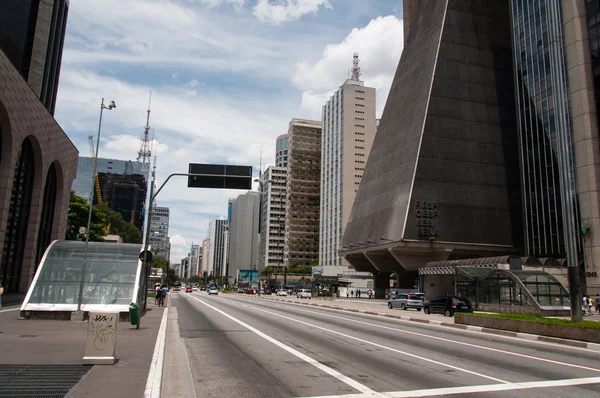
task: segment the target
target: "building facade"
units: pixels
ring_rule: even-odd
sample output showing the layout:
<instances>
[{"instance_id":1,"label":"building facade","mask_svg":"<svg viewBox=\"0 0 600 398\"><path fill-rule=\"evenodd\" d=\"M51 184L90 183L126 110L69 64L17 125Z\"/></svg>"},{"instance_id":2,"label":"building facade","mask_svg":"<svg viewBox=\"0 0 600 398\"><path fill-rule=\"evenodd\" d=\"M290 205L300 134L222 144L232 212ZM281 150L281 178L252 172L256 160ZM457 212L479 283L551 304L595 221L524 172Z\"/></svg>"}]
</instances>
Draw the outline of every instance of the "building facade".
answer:
<instances>
[{"instance_id":1,"label":"building facade","mask_svg":"<svg viewBox=\"0 0 600 398\"><path fill-rule=\"evenodd\" d=\"M276 140L276 152L275 167L287 167L288 163L289 139L288 134L283 134L278 136Z\"/></svg>"},{"instance_id":2,"label":"building facade","mask_svg":"<svg viewBox=\"0 0 600 398\"><path fill-rule=\"evenodd\" d=\"M279 267L284 266L285 219L286 209L286 199L287 167L270 166L263 174L263 185L264 189L261 214L260 259L260 266Z\"/></svg>"},{"instance_id":3,"label":"building facade","mask_svg":"<svg viewBox=\"0 0 600 398\"><path fill-rule=\"evenodd\" d=\"M203 276L206 275L210 274L211 270L209 266L210 248L210 238L209 240L208 238L203 240L202 245L202 251L201 268L200 270Z\"/></svg>"},{"instance_id":4,"label":"building facade","mask_svg":"<svg viewBox=\"0 0 600 398\"><path fill-rule=\"evenodd\" d=\"M182 278L186 279L190 277L189 268L189 257L185 257L181 259L178 276Z\"/></svg>"},{"instance_id":5,"label":"building facade","mask_svg":"<svg viewBox=\"0 0 600 398\"><path fill-rule=\"evenodd\" d=\"M64 40L69 6L69 0L3 0L0 5L0 47L49 112L53 116L56 101Z\"/></svg>"},{"instance_id":6,"label":"building facade","mask_svg":"<svg viewBox=\"0 0 600 398\"><path fill-rule=\"evenodd\" d=\"M361 80L348 79L332 96L322 108L321 165L320 222L319 266L342 266L342 258L338 253L342 238L365 167L366 161L371 149L376 130L376 88L366 87Z\"/></svg>"},{"instance_id":7,"label":"building facade","mask_svg":"<svg viewBox=\"0 0 600 398\"><path fill-rule=\"evenodd\" d=\"M214 276L225 276L226 270L224 259L225 259L225 244L226 238L225 236L227 221L223 220L214 219L209 221L209 248L208 261L209 273Z\"/></svg>"},{"instance_id":8,"label":"building facade","mask_svg":"<svg viewBox=\"0 0 600 398\"><path fill-rule=\"evenodd\" d=\"M230 241L229 248L229 264L228 277L235 278L240 269L255 269L258 261L258 252L259 246L258 239L260 194L257 192L248 192L237 197L233 202L231 223L229 230Z\"/></svg>"},{"instance_id":9,"label":"building facade","mask_svg":"<svg viewBox=\"0 0 600 398\"><path fill-rule=\"evenodd\" d=\"M90 194L93 194L93 204L101 202L107 204L109 208L120 213L126 222L132 222L138 229L143 230L145 206L147 192L147 184L148 172L144 170L144 164L136 161L126 161L114 159L98 158L97 168L100 191L100 197L98 197L98 191L94 188L93 159L88 157L78 157L77 177L73 183L73 189L75 193L85 198L89 198Z\"/></svg>"},{"instance_id":10,"label":"building facade","mask_svg":"<svg viewBox=\"0 0 600 398\"><path fill-rule=\"evenodd\" d=\"M321 121L298 119L292 119L289 124L288 135L289 142L288 165L286 184L286 206L284 260L284 266L294 265L305 266L316 265L318 258L320 206L319 202L321 169L320 165L321 155Z\"/></svg>"},{"instance_id":11,"label":"building facade","mask_svg":"<svg viewBox=\"0 0 600 398\"><path fill-rule=\"evenodd\" d=\"M168 207L157 207L153 206L150 224L150 229L149 242L151 246L151 249L156 257L170 262L170 251L169 228L170 211Z\"/></svg>"},{"instance_id":12,"label":"building facade","mask_svg":"<svg viewBox=\"0 0 600 398\"><path fill-rule=\"evenodd\" d=\"M190 249L189 258L189 272L190 276L197 276L201 275L202 248L202 246L197 244L192 244Z\"/></svg>"},{"instance_id":13,"label":"building facade","mask_svg":"<svg viewBox=\"0 0 600 398\"><path fill-rule=\"evenodd\" d=\"M59 125L32 91L29 85L0 47L0 248L0 281L5 287L4 303L22 299L35 273L40 260L49 244L56 239L64 239L66 228L71 184L76 175L78 151ZM5 4L1 3L0 11L4 10Z\"/></svg>"}]
</instances>

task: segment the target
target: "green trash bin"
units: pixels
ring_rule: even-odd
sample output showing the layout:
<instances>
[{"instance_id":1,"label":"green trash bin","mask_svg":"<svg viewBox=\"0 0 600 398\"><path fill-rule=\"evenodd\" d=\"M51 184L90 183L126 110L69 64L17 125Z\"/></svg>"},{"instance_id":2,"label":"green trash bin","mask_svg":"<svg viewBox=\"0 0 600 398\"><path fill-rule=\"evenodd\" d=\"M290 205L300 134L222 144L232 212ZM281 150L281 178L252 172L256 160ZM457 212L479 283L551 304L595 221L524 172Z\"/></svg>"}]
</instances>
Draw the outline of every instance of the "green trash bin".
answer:
<instances>
[{"instance_id":1,"label":"green trash bin","mask_svg":"<svg viewBox=\"0 0 600 398\"><path fill-rule=\"evenodd\" d=\"M139 310L139 307L137 303L131 302L129 306L130 321L131 325L135 325L137 330L140 326Z\"/></svg>"}]
</instances>

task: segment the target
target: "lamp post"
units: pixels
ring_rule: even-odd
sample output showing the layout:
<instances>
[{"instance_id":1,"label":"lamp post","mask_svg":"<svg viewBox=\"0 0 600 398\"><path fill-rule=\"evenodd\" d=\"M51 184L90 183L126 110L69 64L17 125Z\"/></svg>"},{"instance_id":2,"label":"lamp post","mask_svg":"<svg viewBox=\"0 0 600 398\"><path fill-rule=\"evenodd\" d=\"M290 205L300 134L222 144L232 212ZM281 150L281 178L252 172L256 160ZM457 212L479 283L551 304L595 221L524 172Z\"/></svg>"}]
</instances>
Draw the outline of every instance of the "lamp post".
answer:
<instances>
[{"instance_id":1,"label":"lamp post","mask_svg":"<svg viewBox=\"0 0 600 398\"><path fill-rule=\"evenodd\" d=\"M93 200L95 180L97 172L97 165L99 146L101 132L103 109L111 110L117 107L113 100L107 107L104 103L104 98L102 98L100 109L100 112L96 145L94 158L92 163L93 169L89 201L89 210L85 238L84 254L83 263L80 281L77 309L76 313L74 315L76 320L83 320L84 316L81 310L85 275L87 264L87 260L91 222L93 207Z\"/></svg>"}]
</instances>

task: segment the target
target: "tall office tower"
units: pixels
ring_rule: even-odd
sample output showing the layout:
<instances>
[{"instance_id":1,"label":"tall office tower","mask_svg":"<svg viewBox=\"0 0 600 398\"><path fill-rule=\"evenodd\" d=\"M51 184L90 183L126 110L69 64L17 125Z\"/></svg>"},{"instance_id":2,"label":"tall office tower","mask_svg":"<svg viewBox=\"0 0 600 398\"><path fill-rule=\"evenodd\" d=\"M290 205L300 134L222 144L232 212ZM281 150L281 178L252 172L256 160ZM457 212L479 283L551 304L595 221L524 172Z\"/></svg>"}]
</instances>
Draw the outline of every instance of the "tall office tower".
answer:
<instances>
[{"instance_id":1,"label":"tall office tower","mask_svg":"<svg viewBox=\"0 0 600 398\"><path fill-rule=\"evenodd\" d=\"M226 274L230 276L229 271L230 264L229 259L231 239L231 232L230 230L232 218L233 204L236 198L231 198L228 200L227 215L227 221L225 237L226 237L225 246L225 266Z\"/></svg>"},{"instance_id":2,"label":"tall office tower","mask_svg":"<svg viewBox=\"0 0 600 398\"><path fill-rule=\"evenodd\" d=\"M208 265L210 270L209 272L214 276L225 276L226 271L224 262L225 254L225 229L227 221L223 220L214 219L209 221L209 248Z\"/></svg>"},{"instance_id":3,"label":"tall office tower","mask_svg":"<svg viewBox=\"0 0 600 398\"><path fill-rule=\"evenodd\" d=\"M211 270L209 266L210 248L210 240L211 239L207 238L203 240L202 245L202 253L201 266L201 270L200 270L203 276L206 274L206 275L210 274Z\"/></svg>"},{"instance_id":4,"label":"tall office tower","mask_svg":"<svg viewBox=\"0 0 600 398\"><path fill-rule=\"evenodd\" d=\"M189 257L185 257L181 259L179 270L179 274L178 274L180 278L189 278Z\"/></svg>"},{"instance_id":5,"label":"tall office tower","mask_svg":"<svg viewBox=\"0 0 600 398\"><path fill-rule=\"evenodd\" d=\"M249 192L246 194L239 195L234 201L232 209L232 217L230 227L230 244L229 261L230 267L227 276L236 278L239 270L257 269L259 243L258 240L260 194L257 192Z\"/></svg>"},{"instance_id":6,"label":"tall office tower","mask_svg":"<svg viewBox=\"0 0 600 398\"><path fill-rule=\"evenodd\" d=\"M200 245L196 245L192 243L190 250L189 257L189 270L190 276L197 276L199 272L201 262L202 254L202 249Z\"/></svg>"},{"instance_id":7,"label":"tall office tower","mask_svg":"<svg viewBox=\"0 0 600 398\"><path fill-rule=\"evenodd\" d=\"M287 167L288 163L288 153L289 147L288 134L283 134L278 136L276 142L276 156L275 163L276 167Z\"/></svg>"},{"instance_id":8,"label":"tall office tower","mask_svg":"<svg viewBox=\"0 0 600 398\"><path fill-rule=\"evenodd\" d=\"M59 78L69 5L69 0L3 0L0 4L0 46L5 53L50 113L54 114Z\"/></svg>"},{"instance_id":9,"label":"tall office tower","mask_svg":"<svg viewBox=\"0 0 600 398\"><path fill-rule=\"evenodd\" d=\"M286 197L287 167L282 167L270 166L263 174L263 184L264 190L262 204L261 236L260 239L261 244L260 251L260 264L264 266L277 267L283 266L284 262L285 217L286 207Z\"/></svg>"},{"instance_id":10,"label":"tall office tower","mask_svg":"<svg viewBox=\"0 0 600 398\"><path fill-rule=\"evenodd\" d=\"M347 80L333 95L322 108L321 162L320 223L319 265L328 266L342 266L342 257L337 254L344 230L349 218L353 203L365 168L366 160L370 152L376 131L376 88L365 87L363 82L359 80L358 55L355 53L352 78Z\"/></svg>"},{"instance_id":11,"label":"tall office tower","mask_svg":"<svg viewBox=\"0 0 600 398\"><path fill-rule=\"evenodd\" d=\"M153 207L150 225L149 243L150 243L152 251L156 257L170 262L169 222L169 207Z\"/></svg>"},{"instance_id":12,"label":"tall office tower","mask_svg":"<svg viewBox=\"0 0 600 398\"><path fill-rule=\"evenodd\" d=\"M147 191L147 173L144 169L143 163L139 162L100 158L97 162L98 185L92 188L93 180L93 159L89 157L79 157L78 161L77 176L71 187L77 194L87 199L93 191L93 203L106 203L109 208L120 213L125 221L132 222L138 229L143 230L146 195Z\"/></svg>"},{"instance_id":13,"label":"tall office tower","mask_svg":"<svg viewBox=\"0 0 600 398\"><path fill-rule=\"evenodd\" d=\"M286 207L285 230L284 265L312 266L317 264L319 249L319 213L321 142L321 122L294 118L290 121L288 131L289 140L288 165L286 184Z\"/></svg>"}]
</instances>

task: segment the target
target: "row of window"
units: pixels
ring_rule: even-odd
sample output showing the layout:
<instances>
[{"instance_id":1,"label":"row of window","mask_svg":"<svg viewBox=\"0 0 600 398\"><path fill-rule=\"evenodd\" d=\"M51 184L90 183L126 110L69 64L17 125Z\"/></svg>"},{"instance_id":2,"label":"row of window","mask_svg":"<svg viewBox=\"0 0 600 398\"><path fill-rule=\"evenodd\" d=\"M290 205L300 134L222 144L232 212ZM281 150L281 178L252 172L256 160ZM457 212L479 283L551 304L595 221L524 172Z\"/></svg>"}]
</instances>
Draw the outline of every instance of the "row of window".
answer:
<instances>
[{"instance_id":1,"label":"row of window","mask_svg":"<svg viewBox=\"0 0 600 398\"><path fill-rule=\"evenodd\" d=\"M359 97L355 97L356 100L363 100L366 98Z\"/></svg>"}]
</instances>

